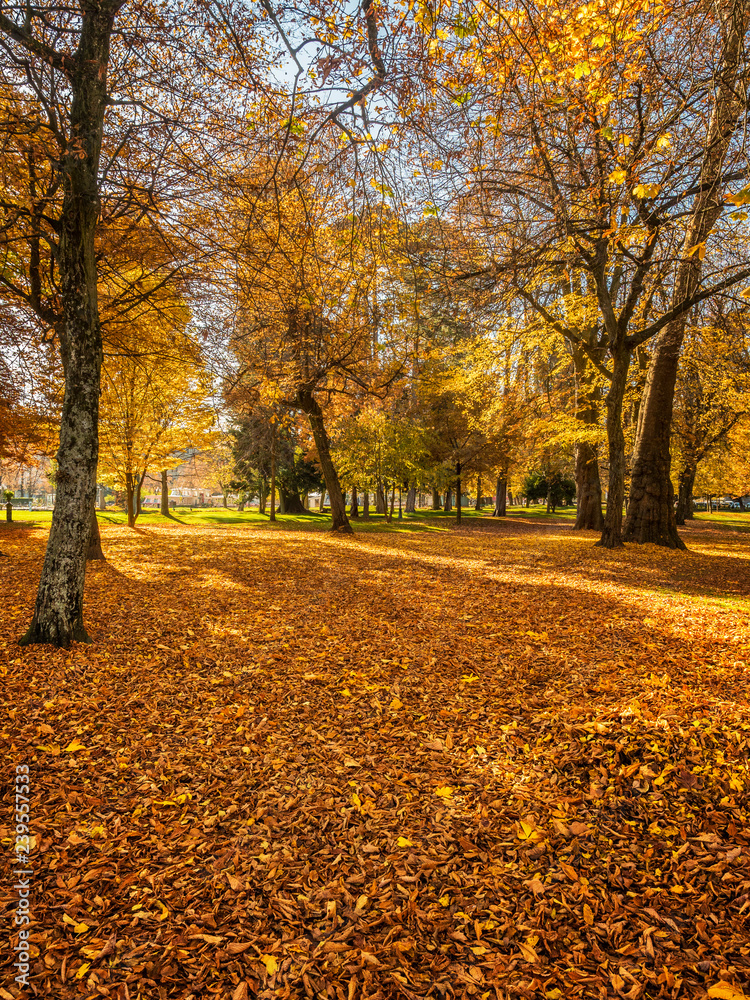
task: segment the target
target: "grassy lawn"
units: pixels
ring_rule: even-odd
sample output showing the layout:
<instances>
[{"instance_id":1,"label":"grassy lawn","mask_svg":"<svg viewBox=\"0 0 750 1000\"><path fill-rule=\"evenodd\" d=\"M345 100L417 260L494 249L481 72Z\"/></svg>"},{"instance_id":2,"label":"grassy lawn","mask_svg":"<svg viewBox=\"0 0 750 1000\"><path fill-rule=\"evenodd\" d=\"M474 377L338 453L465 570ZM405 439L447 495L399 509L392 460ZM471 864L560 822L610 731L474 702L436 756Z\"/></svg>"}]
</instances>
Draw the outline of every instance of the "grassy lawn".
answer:
<instances>
[{"instance_id":1,"label":"grassy lawn","mask_svg":"<svg viewBox=\"0 0 750 1000\"><path fill-rule=\"evenodd\" d=\"M199 508L177 507L171 519L164 518L159 512L147 510L136 521L138 527L153 525L246 525L254 528L330 530L330 514L311 513L304 515L277 515L276 523L271 523L267 515L260 515L255 509L240 511L230 508ZM412 527L450 528L455 522L457 513L423 509L414 514L405 514L400 522L397 509L391 523L382 515L371 513L369 520L357 519L352 522L356 531L395 530ZM557 514L547 514L543 506L529 508L509 507L507 516L533 520L575 519L575 508L558 508ZM13 513L13 521L21 524L36 523L42 525L51 523L52 512L17 509ZM123 510L109 510L105 512L97 511L97 516L101 524L127 524L127 516ZM493 510L489 506L478 512L472 508L462 508L462 522L490 516Z\"/></svg>"}]
</instances>

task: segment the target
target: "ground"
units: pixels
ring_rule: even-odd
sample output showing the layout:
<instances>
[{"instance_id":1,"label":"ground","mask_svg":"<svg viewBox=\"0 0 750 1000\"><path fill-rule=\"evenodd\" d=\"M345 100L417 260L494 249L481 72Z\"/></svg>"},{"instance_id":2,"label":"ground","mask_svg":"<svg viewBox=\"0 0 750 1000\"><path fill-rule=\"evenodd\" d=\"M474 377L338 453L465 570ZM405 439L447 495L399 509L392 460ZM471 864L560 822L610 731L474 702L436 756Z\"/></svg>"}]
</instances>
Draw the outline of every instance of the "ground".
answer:
<instances>
[{"instance_id":1,"label":"ground","mask_svg":"<svg viewBox=\"0 0 750 1000\"><path fill-rule=\"evenodd\" d=\"M85 620L95 643L63 651L14 645L30 617L48 527L32 515L0 530L0 661L5 692L0 729L5 767L0 835L10 869L14 764L29 764L32 792L31 989L18 993L11 950L3 952L1 997L244 998L585 997L738 997L750 973L750 874L748 658L750 651L750 534L742 517L705 517L686 528L687 554L634 545L613 553L593 546L593 533L573 533L569 516L547 517L517 509L507 521L472 517L457 531L447 517L416 518L392 529L378 523L350 538L306 530L323 519L293 519L270 531L229 511L179 516L186 524L148 518L135 531L102 518L107 563L90 566ZM10 870L2 881L4 913L17 906Z\"/></svg>"}]
</instances>

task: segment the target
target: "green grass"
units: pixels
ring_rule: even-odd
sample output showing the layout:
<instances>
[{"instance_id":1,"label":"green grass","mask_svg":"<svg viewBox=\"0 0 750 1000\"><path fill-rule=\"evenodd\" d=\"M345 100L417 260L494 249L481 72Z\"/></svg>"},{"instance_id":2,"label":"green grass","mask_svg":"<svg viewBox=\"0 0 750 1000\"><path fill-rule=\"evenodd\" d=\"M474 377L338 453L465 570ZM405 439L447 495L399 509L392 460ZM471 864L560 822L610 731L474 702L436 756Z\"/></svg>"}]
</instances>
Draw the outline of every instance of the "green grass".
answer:
<instances>
[{"instance_id":1,"label":"green grass","mask_svg":"<svg viewBox=\"0 0 750 1000\"><path fill-rule=\"evenodd\" d=\"M254 509L241 512L231 508L177 508L172 511L173 519L164 518L158 511L148 510L138 516L136 527L182 525L247 526L255 529L278 530L330 530L331 518L329 513L319 514L314 512L303 515L278 515L275 523L270 522L267 514L261 515ZM398 521L398 510L394 511L393 521L389 523L385 516L371 513L369 520L357 519L353 523L357 531L433 530L448 530L456 524L455 508L449 512L423 509L414 514L404 514L402 520ZM508 508L508 516L541 521L561 517L575 517L575 508L562 508L554 515L548 515L543 506L527 508L519 507ZM52 517L52 511L31 511L19 509L13 511L13 522L19 524L50 524ZM121 510L96 511L98 519L104 524L127 524L126 513ZM489 517L493 509L488 506L478 512L471 508L462 508L462 522Z\"/></svg>"},{"instance_id":2,"label":"green grass","mask_svg":"<svg viewBox=\"0 0 750 1000\"><path fill-rule=\"evenodd\" d=\"M331 525L330 514L278 515L275 523L270 523L267 515L261 515L254 509L241 512L231 508L178 508L173 513L174 520L166 519L156 511L150 510L143 513L136 522L138 527L167 526L172 524L238 527L245 526L262 530L328 531ZM367 521L360 519L353 522L356 532L372 532L406 530L450 530L456 523L455 509L449 512L423 509L414 514L405 514L400 522L396 510L392 524L383 516L372 513ZM537 522L573 522L576 514L575 506L559 507L554 514L548 513L542 504L526 508L521 506L508 507L508 519ZM714 513L696 512L695 521L734 531L750 532L750 512L731 511ZM50 524L52 516L51 511L31 511L18 509L13 511L13 521L17 524ZM109 510L97 513L100 522L125 525L128 521L123 511ZM493 509L489 505L478 512L471 507L462 509L462 522L489 517Z\"/></svg>"},{"instance_id":3,"label":"green grass","mask_svg":"<svg viewBox=\"0 0 750 1000\"><path fill-rule=\"evenodd\" d=\"M710 523L736 531L743 532L750 531L750 511L734 511L729 511L715 512L710 514L706 512L695 512L694 517L695 521Z\"/></svg>"}]
</instances>

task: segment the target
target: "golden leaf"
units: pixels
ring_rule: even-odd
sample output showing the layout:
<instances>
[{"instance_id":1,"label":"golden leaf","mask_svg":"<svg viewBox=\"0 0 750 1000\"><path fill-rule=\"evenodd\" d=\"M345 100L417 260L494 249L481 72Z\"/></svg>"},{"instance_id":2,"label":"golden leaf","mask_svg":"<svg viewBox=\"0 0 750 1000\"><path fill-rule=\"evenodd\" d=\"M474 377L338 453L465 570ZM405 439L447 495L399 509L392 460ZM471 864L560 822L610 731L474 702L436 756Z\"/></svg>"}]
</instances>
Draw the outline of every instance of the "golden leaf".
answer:
<instances>
[{"instance_id":1,"label":"golden leaf","mask_svg":"<svg viewBox=\"0 0 750 1000\"><path fill-rule=\"evenodd\" d=\"M707 992L709 997L714 998L718 998L718 1000L743 1000L746 996L742 990L727 982L719 982L709 987Z\"/></svg>"},{"instance_id":2,"label":"golden leaf","mask_svg":"<svg viewBox=\"0 0 750 1000\"><path fill-rule=\"evenodd\" d=\"M525 821L519 821L517 836L520 841L535 841L543 839L543 834L527 822Z\"/></svg>"},{"instance_id":3,"label":"golden leaf","mask_svg":"<svg viewBox=\"0 0 750 1000\"><path fill-rule=\"evenodd\" d=\"M259 960L265 965L268 975L274 975L278 969L278 963L276 958L272 955L261 955Z\"/></svg>"},{"instance_id":4,"label":"golden leaf","mask_svg":"<svg viewBox=\"0 0 750 1000\"><path fill-rule=\"evenodd\" d=\"M449 798L453 796L453 788L450 786L441 786L435 789L435 795L442 798Z\"/></svg>"}]
</instances>

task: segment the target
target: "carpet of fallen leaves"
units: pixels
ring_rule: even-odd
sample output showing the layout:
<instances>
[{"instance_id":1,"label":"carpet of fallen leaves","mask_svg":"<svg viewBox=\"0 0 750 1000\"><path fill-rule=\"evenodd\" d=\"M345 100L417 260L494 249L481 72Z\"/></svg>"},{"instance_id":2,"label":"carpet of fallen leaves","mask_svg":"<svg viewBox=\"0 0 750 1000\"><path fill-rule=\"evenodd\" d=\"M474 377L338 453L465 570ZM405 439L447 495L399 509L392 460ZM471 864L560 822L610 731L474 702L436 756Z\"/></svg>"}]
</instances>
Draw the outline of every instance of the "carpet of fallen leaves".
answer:
<instances>
[{"instance_id":1,"label":"carpet of fallen leaves","mask_svg":"<svg viewBox=\"0 0 750 1000\"><path fill-rule=\"evenodd\" d=\"M66 651L15 646L30 616L47 531L20 527L1 534L3 598L0 616L2 778L3 912L12 918L12 764L31 764L33 857L31 989L18 993L9 948L2 953L3 996L150 998L476 998L737 997L750 976L750 874L748 661L750 652L750 536L697 525L686 530L688 554L638 547L607 553L567 527L486 520L464 528L337 536L221 527L103 528L108 564L93 566L88 576L86 620L95 642Z\"/></svg>"}]
</instances>

